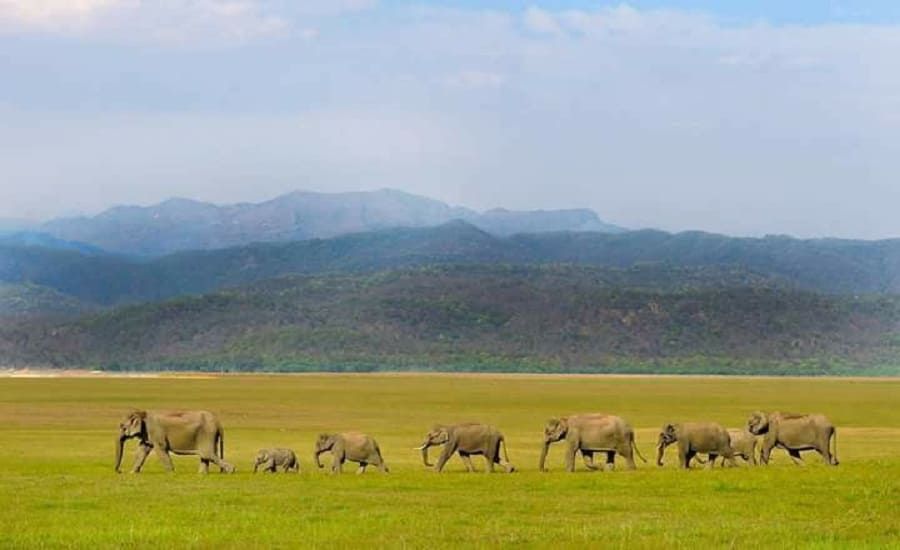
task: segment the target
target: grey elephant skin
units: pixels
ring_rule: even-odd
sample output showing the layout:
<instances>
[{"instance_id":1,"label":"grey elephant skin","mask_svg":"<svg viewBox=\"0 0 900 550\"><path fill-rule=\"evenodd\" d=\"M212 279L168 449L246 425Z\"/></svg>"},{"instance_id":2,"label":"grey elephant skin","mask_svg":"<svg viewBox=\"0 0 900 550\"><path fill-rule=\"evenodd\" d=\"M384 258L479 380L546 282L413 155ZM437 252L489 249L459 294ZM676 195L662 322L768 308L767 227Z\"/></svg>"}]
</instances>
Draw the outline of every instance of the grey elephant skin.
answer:
<instances>
[{"instance_id":1,"label":"grey elephant skin","mask_svg":"<svg viewBox=\"0 0 900 550\"><path fill-rule=\"evenodd\" d=\"M300 465L295 453L292 449L286 448L259 449L254 464L253 472L256 473L261 465L263 468L263 472L276 472L280 467L285 473L290 472L300 473Z\"/></svg>"},{"instance_id":2,"label":"grey elephant skin","mask_svg":"<svg viewBox=\"0 0 900 550\"><path fill-rule=\"evenodd\" d=\"M331 451L333 458L331 472L337 474L341 473L344 462L349 461L360 463L356 474L363 474L369 464L377 467L380 472L385 473L390 472L383 459L378 443L371 437L365 434L357 432L348 432L344 433L324 433L319 435L315 447L314 460L319 469L324 467L320 460L320 454Z\"/></svg>"},{"instance_id":3,"label":"grey elephant skin","mask_svg":"<svg viewBox=\"0 0 900 550\"><path fill-rule=\"evenodd\" d=\"M748 418L748 429L752 434L764 436L759 460L763 464L768 464L771 451L777 447L787 451L796 464L802 464L801 451L816 450L828 465L838 465L836 446L836 430L833 424L822 414L794 414L778 412L767 412L756 411Z\"/></svg>"},{"instance_id":4,"label":"grey elephant skin","mask_svg":"<svg viewBox=\"0 0 900 550\"><path fill-rule=\"evenodd\" d=\"M679 461L679 466L684 469L688 469L691 461L698 453L707 454L709 459L708 467L712 467L717 457L722 456L732 466L737 466L733 457L734 453L730 444L730 437L727 431L720 425L716 423L704 422L693 423L666 424L661 430L658 441L657 465L663 466L663 455L665 448L672 444L677 442Z\"/></svg>"},{"instance_id":5,"label":"grey elephant skin","mask_svg":"<svg viewBox=\"0 0 900 550\"><path fill-rule=\"evenodd\" d=\"M635 451L642 461L646 461L635 445L634 431L622 417L600 413L589 413L550 419L544 427L544 440L539 463L539 471L546 471L545 464L550 445L555 442L565 440L566 448L565 462L567 471L574 472L576 454L581 451L586 468L598 471L598 466L594 463L593 456L595 452L605 453L607 468L613 469L615 455L618 454L623 457L629 469L635 469L634 455Z\"/></svg>"},{"instance_id":6,"label":"grey elephant skin","mask_svg":"<svg viewBox=\"0 0 900 550\"><path fill-rule=\"evenodd\" d=\"M730 443L735 457L740 457L746 462L753 465L757 465L756 453L757 441L757 436L750 432L745 428L728 428L727 431L730 439ZM707 463L698 457L694 459L701 464ZM724 457L721 464L726 463Z\"/></svg>"},{"instance_id":7,"label":"grey elephant skin","mask_svg":"<svg viewBox=\"0 0 900 550\"><path fill-rule=\"evenodd\" d=\"M415 450L421 450L423 462L428 467L432 466L428 460L428 448L443 445L443 449L434 467L436 472L441 472L448 460L456 453L461 457L470 473L475 471L470 458L473 455L483 455L486 461L486 473L494 472L495 463L501 465L508 474L516 471L509 461L504 435L491 425L479 423L463 423L453 425L436 425L426 434L424 443ZM503 451L503 456L499 453L502 445Z\"/></svg>"},{"instance_id":8,"label":"grey elephant skin","mask_svg":"<svg viewBox=\"0 0 900 550\"><path fill-rule=\"evenodd\" d=\"M167 471L173 471L174 467L169 454L200 456L200 473L208 473L209 463L214 463L224 472L233 472L235 467L224 461L224 431L221 423L216 415L208 411L199 410L191 411L136 411L127 415L120 423L116 443L115 471L120 472L124 443L129 439L139 439L139 445L133 469L134 474L139 472L151 450L157 454Z\"/></svg>"}]
</instances>

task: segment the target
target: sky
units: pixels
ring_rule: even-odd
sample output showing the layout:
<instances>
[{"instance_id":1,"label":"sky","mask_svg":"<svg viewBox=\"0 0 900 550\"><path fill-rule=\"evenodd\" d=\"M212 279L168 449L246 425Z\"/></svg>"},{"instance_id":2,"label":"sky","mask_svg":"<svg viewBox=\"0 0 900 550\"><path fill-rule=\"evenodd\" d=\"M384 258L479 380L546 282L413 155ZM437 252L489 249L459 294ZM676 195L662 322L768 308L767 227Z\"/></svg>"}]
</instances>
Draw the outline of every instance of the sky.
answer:
<instances>
[{"instance_id":1,"label":"sky","mask_svg":"<svg viewBox=\"0 0 900 550\"><path fill-rule=\"evenodd\" d=\"M900 2L651 0L626 3L576 0L414 2L387 0L0 0L0 218L42 219L99 212L118 203L148 205L176 196L221 203L265 200L296 189L331 192L394 188L481 210L496 207L519 209L592 208L606 221L632 228L653 227L671 231L700 230L736 235L788 234L800 237L900 238Z\"/></svg>"}]
</instances>

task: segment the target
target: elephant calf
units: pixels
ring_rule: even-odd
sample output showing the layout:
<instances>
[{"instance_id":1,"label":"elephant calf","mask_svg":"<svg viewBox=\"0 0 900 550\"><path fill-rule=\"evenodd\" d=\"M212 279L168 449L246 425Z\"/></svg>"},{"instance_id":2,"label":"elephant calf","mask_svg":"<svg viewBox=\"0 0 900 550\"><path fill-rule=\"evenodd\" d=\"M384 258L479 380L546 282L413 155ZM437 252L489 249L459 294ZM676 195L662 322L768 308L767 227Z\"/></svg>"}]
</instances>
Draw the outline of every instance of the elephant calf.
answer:
<instances>
[{"instance_id":1,"label":"elephant calf","mask_svg":"<svg viewBox=\"0 0 900 550\"><path fill-rule=\"evenodd\" d=\"M278 468L282 468L285 473L290 472L300 473L300 465L295 453L293 450L286 448L274 448L272 449L263 449L258 452L254 464L253 472L256 473L261 465L264 472L276 472Z\"/></svg>"},{"instance_id":2,"label":"elephant calf","mask_svg":"<svg viewBox=\"0 0 900 550\"><path fill-rule=\"evenodd\" d=\"M730 444L736 457L741 457L744 461L753 465L757 465L756 453L757 437L746 429L734 428L727 429L730 440ZM697 462L704 464L705 462L696 457ZM725 462L724 456L722 462L723 466Z\"/></svg>"},{"instance_id":3,"label":"elephant calf","mask_svg":"<svg viewBox=\"0 0 900 550\"><path fill-rule=\"evenodd\" d=\"M680 466L685 469L689 469L691 460L699 453L708 453L709 463L708 467L712 467L717 457L722 456L732 466L736 466L728 432L720 425L716 423L682 423L680 424L668 424L663 427L659 436L657 462L659 466L663 465L662 459L665 448L670 445L677 442Z\"/></svg>"},{"instance_id":4,"label":"elephant calf","mask_svg":"<svg viewBox=\"0 0 900 550\"><path fill-rule=\"evenodd\" d=\"M349 432L340 434L324 433L319 435L315 447L314 460L319 469L324 467L319 458L320 454L330 451L333 456L332 473L339 474L342 470L343 463L348 460L360 464L356 474L363 474L368 464L376 466L383 473L390 472L384 462L378 443L368 435L356 432Z\"/></svg>"}]
</instances>

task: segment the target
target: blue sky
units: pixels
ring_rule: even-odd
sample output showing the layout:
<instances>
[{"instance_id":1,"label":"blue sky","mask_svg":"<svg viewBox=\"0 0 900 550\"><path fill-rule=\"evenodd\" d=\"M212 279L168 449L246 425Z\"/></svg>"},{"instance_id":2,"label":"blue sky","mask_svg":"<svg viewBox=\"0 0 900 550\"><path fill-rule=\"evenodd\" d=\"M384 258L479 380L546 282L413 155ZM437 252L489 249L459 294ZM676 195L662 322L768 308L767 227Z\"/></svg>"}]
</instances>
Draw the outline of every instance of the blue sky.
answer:
<instances>
[{"instance_id":1,"label":"blue sky","mask_svg":"<svg viewBox=\"0 0 900 550\"><path fill-rule=\"evenodd\" d=\"M342 191L393 187L474 208L593 208L605 219L624 226L706 230L738 235L786 234L872 238L900 237L900 184L896 162L900 152L900 2L659 2L402 2L394 0L165 0L6 0L0 8L0 217L43 219L77 213L93 214L115 204L150 204L177 195L215 202L258 201L293 190Z\"/></svg>"}]
</instances>

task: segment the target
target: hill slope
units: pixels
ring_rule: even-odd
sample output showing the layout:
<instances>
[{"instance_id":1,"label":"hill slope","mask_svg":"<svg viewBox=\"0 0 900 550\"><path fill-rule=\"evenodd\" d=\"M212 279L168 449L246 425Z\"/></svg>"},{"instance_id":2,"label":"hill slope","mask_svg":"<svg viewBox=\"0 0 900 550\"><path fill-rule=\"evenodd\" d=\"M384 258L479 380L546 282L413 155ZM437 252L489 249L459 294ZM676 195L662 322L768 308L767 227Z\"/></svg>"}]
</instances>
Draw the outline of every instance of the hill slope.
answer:
<instances>
[{"instance_id":1,"label":"hill slope","mask_svg":"<svg viewBox=\"0 0 900 550\"><path fill-rule=\"evenodd\" d=\"M109 368L165 367L251 369L419 368L461 370L696 372L855 372L860 365L871 367L900 358L900 297L861 298L826 296L806 292L758 288L666 290L622 289L621 282L632 278L628 272L571 267L433 267L363 274L283 277L242 288L121 309L59 326L21 324L0 330L0 364L99 365ZM646 278L653 288L673 277L658 273Z\"/></svg>"},{"instance_id":2,"label":"hill slope","mask_svg":"<svg viewBox=\"0 0 900 550\"><path fill-rule=\"evenodd\" d=\"M664 269L708 270L708 276L694 279L718 286L712 275L727 272L733 286L762 285L797 288L828 293L900 293L900 241L800 240L780 237L741 239L695 232L671 234L650 230L617 234L591 233L554 233L497 237L464 222L453 222L434 228L396 229L285 243L264 243L218 250L183 252L144 262L115 256L91 256L68 251L0 244L0 282L46 286L83 301L108 305L157 300L184 294L197 294L289 274L364 271L421 265L529 265L572 264L626 269L635 266L658 265ZM734 274L744 273L743 281Z\"/></svg>"}]
</instances>

